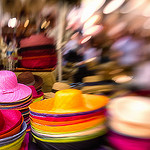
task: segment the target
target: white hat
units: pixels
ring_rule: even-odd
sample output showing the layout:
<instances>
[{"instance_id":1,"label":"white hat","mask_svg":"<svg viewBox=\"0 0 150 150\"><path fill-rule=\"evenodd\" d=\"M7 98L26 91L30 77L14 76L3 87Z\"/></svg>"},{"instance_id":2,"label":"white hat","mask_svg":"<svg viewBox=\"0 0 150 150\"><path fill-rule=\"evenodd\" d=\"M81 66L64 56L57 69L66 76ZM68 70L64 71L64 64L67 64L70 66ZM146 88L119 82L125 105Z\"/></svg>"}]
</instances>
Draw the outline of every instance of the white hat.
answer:
<instances>
[{"instance_id":1,"label":"white hat","mask_svg":"<svg viewBox=\"0 0 150 150\"><path fill-rule=\"evenodd\" d=\"M143 126L147 125L150 126L150 98L135 96L124 96L126 97L121 97L111 100L108 106L108 112L112 118L116 118L121 121L127 122L128 123L132 123Z\"/></svg>"}]
</instances>

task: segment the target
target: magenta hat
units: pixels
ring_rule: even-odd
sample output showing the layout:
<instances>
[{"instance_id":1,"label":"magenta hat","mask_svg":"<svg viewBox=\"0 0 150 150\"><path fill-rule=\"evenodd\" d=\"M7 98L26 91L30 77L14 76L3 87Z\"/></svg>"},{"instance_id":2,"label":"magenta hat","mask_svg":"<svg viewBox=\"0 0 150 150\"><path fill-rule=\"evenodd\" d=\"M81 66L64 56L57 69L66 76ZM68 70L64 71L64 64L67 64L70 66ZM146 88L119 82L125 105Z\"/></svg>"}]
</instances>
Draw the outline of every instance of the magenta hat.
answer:
<instances>
[{"instance_id":1,"label":"magenta hat","mask_svg":"<svg viewBox=\"0 0 150 150\"><path fill-rule=\"evenodd\" d=\"M27 86L23 84L19 84L17 81L17 77L16 77L15 73L14 73L10 71L0 71L0 104L1 102L5 103L4 102L8 103L11 102L15 102L25 98L32 94L32 90Z\"/></svg>"},{"instance_id":2,"label":"magenta hat","mask_svg":"<svg viewBox=\"0 0 150 150\"><path fill-rule=\"evenodd\" d=\"M21 122L22 120L22 116L20 111L16 110L0 110L0 120L1 124L0 129L0 135L1 135L8 132L9 131L13 129L18 126Z\"/></svg>"},{"instance_id":3,"label":"magenta hat","mask_svg":"<svg viewBox=\"0 0 150 150\"><path fill-rule=\"evenodd\" d=\"M114 150L149 150L150 148L150 139L134 138L118 134L114 132L111 132L109 133L107 138L112 147L116 149Z\"/></svg>"},{"instance_id":4,"label":"magenta hat","mask_svg":"<svg viewBox=\"0 0 150 150\"><path fill-rule=\"evenodd\" d=\"M38 92L36 90L34 86L32 85L30 86L29 86L32 90L33 99L34 98L38 98L44 95L44 93L42 91Z\"/></svg>"}]
</instances>

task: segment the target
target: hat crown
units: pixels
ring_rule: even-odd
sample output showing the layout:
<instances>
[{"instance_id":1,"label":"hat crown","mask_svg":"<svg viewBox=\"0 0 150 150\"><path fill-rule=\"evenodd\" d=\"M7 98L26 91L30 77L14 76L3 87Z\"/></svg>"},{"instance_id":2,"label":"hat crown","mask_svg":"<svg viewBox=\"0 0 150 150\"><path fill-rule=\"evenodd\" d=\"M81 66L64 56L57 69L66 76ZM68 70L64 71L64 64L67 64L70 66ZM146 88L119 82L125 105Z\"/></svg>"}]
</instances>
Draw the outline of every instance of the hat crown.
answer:
<instances>
[{"instance_id":1,"label":"hat crown","mask_svg":"<svg viewBox=\"0 0 150 150\"><path fill-rule=\"evenodd\" d=\"M57 82L56 83L55 82L52 88L52 89L57 90L61 90L70 89L70 87L67 83Z\"/></svg>"},{"instance_id":2,"label":"hat crown","mask_svg":"<svg viewBox=\"0 0 150 150\"><path fill-rule=\"evenodd\" d=\"M85 106L82 95L82 92L78 90L74 89L66 89L64 90L63 90L56 92L55 96L55 100L53 106L53 110L64 110L77 109L84 108Z\"/></svg>"},{"instance_id":3,"label":"hat crown","mask_svg":"<svg viewBox=\"0 0 150 150\"><path fill-rule=\"evenodd\" d=\"M0 93L11 92L11 91L14 92L12 91L18 87L18 85L17 78L15 74L16 73L14 73L10 71L0 71Z\"/></svg>"},{"instance_id":4,"label":"hat crown","mask_svg":"<svg viewBox=\"0 0 150 150\"><path fill-rule=\"evenodd\" d=\"M30 72L24 72L20 74L19 74L17 78L19 83L25 84L26 85L30 84L35 81L33 74Z\"/></svg>"}]
</instances>

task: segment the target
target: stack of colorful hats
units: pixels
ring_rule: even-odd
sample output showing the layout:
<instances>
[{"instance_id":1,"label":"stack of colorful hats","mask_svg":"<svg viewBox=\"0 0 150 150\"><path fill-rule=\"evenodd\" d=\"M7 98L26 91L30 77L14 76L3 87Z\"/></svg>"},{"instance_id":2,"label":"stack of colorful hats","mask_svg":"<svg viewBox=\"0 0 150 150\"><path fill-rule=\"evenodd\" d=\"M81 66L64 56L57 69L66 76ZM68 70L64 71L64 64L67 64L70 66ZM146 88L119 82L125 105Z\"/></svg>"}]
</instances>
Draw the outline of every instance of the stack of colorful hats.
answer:
<instances>
[{"instance_id":1,"label":"stack of colorful hats","mask_svg":"<svg viewBox=\"0 0 150 150\"><path fill-rule=\"evenodd\" d=\"M149 119L150 113L150 99L145 97L131 96L125 96L127 97L122 97L112 100L108 106L108 124L111 130L108 137L109 143L111 144L114 149L121 150L146 150L150 149L150 117Z\"/></svg>"},{"instance_id":2,"label":"stack of colorful hats","mask_svg":"<svg viewBox=\"0 0 150 150\"><path fill-rule=\"evenodd\" d=\"M26 71L27 72L22 72L22 73L18 75L17 79L19 83L24 84L28 86L32 89L32 97L33 95L32 101L34 102L39 101L44 99L44 93L42 91L42 87L41 87L43 83L43 79L39 76L35 75L32 74L32 72Z\"/></svg>"},{"instance_id":3,"label":"stack of colorful hats","mask_svg":"<svg viewBox=\"0 0 150 150\"><path fill-rule=\"evenodd\" d=\"M22 114L27 125L29 125L30 122L29 117L29 109L28 107L30 103L31 105L32 99L32 90L27 86L23 84L19 84L17 81L17 77L16 77L15 73L14 73L10 71L0 71L0 109L9 109L20 110L20 111Z\"/></svg>"},{"instance_id":4,"label":"stack of colorful hats","mask_svg":"<svg viewBox=\"0 0 150 150\"><path fill-rule=\"evenodd\" d=\"M55 47L54 43L54 39L52 38L48 38L43 34L34 34L36 35L32 35L28 38L22 39L20 43L20 45L21 49L18 51L18 55L21 56L22 56L22 60L20 62L21 67L25 68L36 69L52 68L56 66L57 59Z\"/></svg>"},{"instance_id":5,"label":"stack of colorful hats","mask_svg":"<svg viewBox=\"0 0 150 150\"><path fill-rule=\"evenodd\" d=\"M108 102L108 98L104 96L100 96L87 94L82 94L81 90L71 89L67 89L56 92L55 97L50 99L44 100L39 102L33 103L29 106L30 112L31 126L32 134L35 139L41 148L46 149L53 147L57 149L65 149L69 150L76 149L80 150L81 149L91 149L94 147L99 145L100 141L100 137L106 133L106 126L104 125L105 121L105 107Z\"/></svg>"},{"instance_id":6,"label":"stack of colorful hats","mask_svg":"<svg viewBox=\"0 0 150 150\"><path fill-rule=\"evenodd\" d=\"M21 114L18 110L0 110L0 150L20 150L20 148L24 139L26 132L27 125L26 124Z\"/></svg>"}]
</instances>

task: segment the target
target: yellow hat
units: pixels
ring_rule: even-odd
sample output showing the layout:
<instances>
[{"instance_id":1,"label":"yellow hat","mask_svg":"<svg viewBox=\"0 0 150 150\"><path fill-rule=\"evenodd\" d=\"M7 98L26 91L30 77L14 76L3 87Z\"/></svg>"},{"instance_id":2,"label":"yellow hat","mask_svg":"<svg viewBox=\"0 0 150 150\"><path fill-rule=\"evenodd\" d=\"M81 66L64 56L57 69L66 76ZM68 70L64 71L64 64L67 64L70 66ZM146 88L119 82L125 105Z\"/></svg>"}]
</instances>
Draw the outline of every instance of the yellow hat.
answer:
<instances>
[{"instance_id":1,"label":"yellow hat","mask_svg":"<svg viewBox=\"0 0 150 150\"><path fill-rule=\"evenodd\" d=\"M108 102L109 100L107 97L103 96L94 95L86 94L81 94L83 93L79 90L73 89L65 89L67 90L63 90L56 92L55 97L53 98L37 102L34 103L29 106L30 111L36 112L37 113L56 114L62 114L77 113L81 112L92 111L100 108L105 106Z\"/></svg>"}]
</instances>

